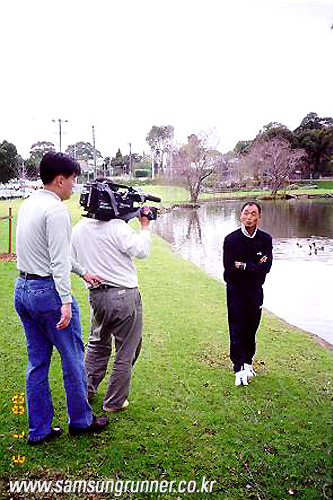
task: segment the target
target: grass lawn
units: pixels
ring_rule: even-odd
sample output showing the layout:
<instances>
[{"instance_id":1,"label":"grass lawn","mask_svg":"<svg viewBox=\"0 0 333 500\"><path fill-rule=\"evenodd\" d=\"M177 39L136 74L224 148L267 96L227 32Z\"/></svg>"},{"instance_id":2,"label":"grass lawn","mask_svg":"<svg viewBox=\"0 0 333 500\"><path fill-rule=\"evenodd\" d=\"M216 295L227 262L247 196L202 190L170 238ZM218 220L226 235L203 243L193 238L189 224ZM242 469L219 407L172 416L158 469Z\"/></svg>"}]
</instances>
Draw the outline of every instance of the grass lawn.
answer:
<instances>
[{"instance_id":1,"label":"grass lawn","mask_svg":"<svg viewBox=\"0 0 333 500\"><path fill-rule=\"evenodd\" d=\"M122 498L137 500L148 498L166 500L211 498L225 500L285 500L293 497L304 500L317 500L331 498L331 425L331 353L309 336L265 311L257 339L258 343L255 367L259 374L249 387L235 388L232 370L228 355L228 336L224 286L173 252L163 240L154 235L151 256L137 265L145 310L145 334L143 350L133 374L129 408L126 412L111 415L107 432L95 436L72 438L66 432L59 440L36 447L28 447L23 439L14 439L13 434L26 430L25 415L14 415L12 397L24 390L25 344L21 325L13 308L12 297L17 271L14 262L0 262L0 355L2 371L1 398L1 433L3 453L0 458L0 499L113 499L115 495L35 494L31 496L7 496L8 479L99 479L194 481L200 486L203 477L215 483L211 494L195 493L123 494ZM67 416L59 357L54 353L50 375L56 415L54 421L67 431ZM80 306L84 338L88 338L89 322L88 295L80 279L73 275L73 289ZM97 414L101 414L102 396L107 384L103 381L93 407ZM75 222L79 215L74 199L70 204ZM19 455L26 458L20 466L12 461Z\"/></svg>"}]
</instances>

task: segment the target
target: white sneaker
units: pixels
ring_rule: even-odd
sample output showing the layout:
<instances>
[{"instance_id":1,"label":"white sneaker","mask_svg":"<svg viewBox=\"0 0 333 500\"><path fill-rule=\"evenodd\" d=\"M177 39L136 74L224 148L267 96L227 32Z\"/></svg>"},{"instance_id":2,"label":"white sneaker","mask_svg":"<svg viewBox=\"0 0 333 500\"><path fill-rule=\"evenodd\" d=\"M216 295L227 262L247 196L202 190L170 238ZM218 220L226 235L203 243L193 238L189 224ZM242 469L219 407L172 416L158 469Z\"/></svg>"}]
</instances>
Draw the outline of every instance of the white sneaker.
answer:
<instances>
[{"instance_id":1,"label":"white sneaker","mask_svg":"<svg viewBox=\"0 0 333 500\"><path fill-rule=\"evenodd\" d=\"M244 369L247 373L248 378L252 378L257 375L253 368L252 364L250 364L244 363Z\"/></svg>"},{"instance_id":2,"label":"white sneaker","mask_svg":"<svg viewBox=\"0 0 333 500\"><path fill-rule=\"evenodd\" d=\"M104 411L109 412L115 412L122 411L126 410L126 409L129 405L129 401L126 399L123 404L119 407L113 407L109 408L104 405L103 408Z\"/></svg>"},{"instance_id":3,"label":"white sneaker","mask_svg":"<svg viewBox=\"0 0 333 500\"><path fill-rule=\"evenodd\" d=\"M235 373L235 386L239 386L242 385L247 386L248 384L248 372L244 369L241 370Z\"/></svg>"}]
</instances>

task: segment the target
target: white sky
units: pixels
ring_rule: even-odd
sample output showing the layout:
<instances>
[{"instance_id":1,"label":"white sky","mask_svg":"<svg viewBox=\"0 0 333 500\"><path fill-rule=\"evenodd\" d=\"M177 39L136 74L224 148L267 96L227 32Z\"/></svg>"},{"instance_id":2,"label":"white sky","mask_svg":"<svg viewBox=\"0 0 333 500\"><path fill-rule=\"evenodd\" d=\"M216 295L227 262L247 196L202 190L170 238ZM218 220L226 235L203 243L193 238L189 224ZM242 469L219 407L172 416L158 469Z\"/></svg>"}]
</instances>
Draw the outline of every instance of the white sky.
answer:
<instances>
[{"instance_id":1,"label":"white sky","mask_svg":"<svg viewBox=\"0 0 333 500\"><path fill-rule=\"evenodd\" d=\"M263 125L276 120L294 130L308 112L316 112L320 116L333 116L333 2L325 0L102 0L11 0L1 4L0 143L5 139L14 143L22 156L27 158L31 144L39 140L48 140L59 146L58 124L51 119L69 120L63 126L63 151L68 144L81 140L92 142L92 124L96 133L96 147L105 156L114 156L119 146L125 155L129 150L128 142L132 142L132 152L149 151L145 138L152 125L174 125L177 142L184 142L189 134L214 128L219 138L219 149L224 152L233 148L239 139L252 139Z\"/></svg>"}]
</instances>

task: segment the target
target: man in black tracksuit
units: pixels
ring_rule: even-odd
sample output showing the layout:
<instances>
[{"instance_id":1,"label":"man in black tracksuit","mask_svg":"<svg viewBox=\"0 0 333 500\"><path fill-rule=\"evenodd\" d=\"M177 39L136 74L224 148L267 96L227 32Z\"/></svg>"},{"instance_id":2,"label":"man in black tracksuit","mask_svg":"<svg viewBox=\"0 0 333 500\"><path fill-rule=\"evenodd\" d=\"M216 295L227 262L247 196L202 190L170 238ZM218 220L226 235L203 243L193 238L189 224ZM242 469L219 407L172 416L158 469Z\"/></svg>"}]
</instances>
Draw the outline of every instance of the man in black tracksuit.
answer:
<instances>
[{"instance_id":1,"label":"man in black tracksuit","mask_svg":"<svg viewBox=\"0 0 333 500\"><path fill-rule=\"evenodd\" d=\"M257 225L261 215L261 206L256 202L248 202L242 206L240 218L242 225L239 229L231 233L225 238L223 255L224 269L224 278L227 284L227 301L230 338L230 358L234 365L235 377L235 385L248 385L248 379L255 375L252 365L252 359L255 353L255 335L260 322L263 300L263 291L262 286L265 280L266 275L270 270L272 263L272 239L270 235L258 229Z\"/></svg>"}]
</instances>

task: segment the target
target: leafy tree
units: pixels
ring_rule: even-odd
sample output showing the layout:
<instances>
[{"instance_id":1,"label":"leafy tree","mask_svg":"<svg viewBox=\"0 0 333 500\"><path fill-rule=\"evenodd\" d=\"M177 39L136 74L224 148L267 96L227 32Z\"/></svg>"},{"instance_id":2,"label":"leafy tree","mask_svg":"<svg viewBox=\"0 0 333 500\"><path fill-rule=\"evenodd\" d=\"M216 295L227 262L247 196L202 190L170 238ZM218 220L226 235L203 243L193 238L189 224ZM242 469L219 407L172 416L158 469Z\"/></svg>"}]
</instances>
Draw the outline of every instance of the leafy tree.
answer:
<instances>
[{"instance_id":1,"label":"leafy tree","mask_svg":"<svg viewBox=\"0 0 333 500\"><path fill-rule=\"evenodd\" d=\"M176 180L180 180L185 183L190 192L191 202L196 203L200 192L200 189L205 178L211 175L216 165L216 150L210 149L208 146L209 138L208 134L201 137L193 134L188 137L188 143L182 146L179 150L174 152L173 159L173 176Z\"/></svg>"},{"instance_id":2,"label":"leafy tree","mask_svg":"<svg viewBox=\"0 0 333 500\"><path fill-rule=\"evenodd\" d=\"M290 146L294 148L298 146L296 138L294 136L293 132L289 130L286 126L278 122L270 122L269 124L265 125L258 135L256 139L262 138L260 139L270 140L275 138L279 138L289 142Z\"/></svg>"},{"instance_id":3,"label":"leafy tree","mask_svg":"<svg viewBox=\"0 0 333 500\"><path fill-rule=\"evenodd\" d=\"M111 165L111 158L110 156L106 156L103 161L102 168L103 173L103 177L107 177L105 176L109 175L109 168Z\"/></svg>"},{"instance_id":4,"label":"leafy tree","mask_svg":"<svg viewBox=\"0 0 333 500\"><path fill-rule=\"evenodd\" d=\"M18 173L19 161L17 150L14 144L13 144L5 140L0 144L0 183L6 183L11 179L16 177Z\"/></svg>"},{"instance_id":5,"label":"leafy tree","mask_svg":"<svg viewBox=\"0 0 333 500\"><path fill-rule=\"evenodd\" d=\"M45 153L51 151L55 151L55 147L52 142L44 141L40 141L33 144L30 149L30 155L26 161L24 166L25 172L25 176L30 179L36 179L38 176L38 167L41 160Z\"/></svg>"},{"instance_id":6,"label":"leafy tree","mask_svg":"<svg viewBox=\"0 0 333 500\"><path fill-rule=\"evenodd\" d=\"M260 130L259 134L265 134L270 131L274 129L284 127L284 125L279 122L276 122L272 121L274 122L269 122L269 123L263 126L262 130Z\"/></svg>"},{"instance_id":7,"label":"leafy tree","mask_svg":"<svg viewBox=\"0 0 333 500\"><path fill-rule=\"evenodd\" d=\"M304 149L293 149L288 141L282 138L276 137L271 139L261 136L257 138L248 154L244 157L243 161L249 171L252 172L254 178L262 179L263 183L271 189L272 196L275 196L280 188L288 182L291 176L301 165L307 155Z\"/></svg>"},{"instance_id":8,"label":"leafy tree","mask_svg":"<svg viewBox=\"0 0 333 500\"><path fill-rule=\"evenodd\" d=\"M136 153L131 153L131 155L128 155L130 154L124 156L123 159L126 166L126 170L129 174L130 173L131 163L132 165L132 169L133 171L133 167L135 171L135 166L141 164L142 158L142 156Z\"/></svg>"},{"instance_id":9,"label":"leafy tree","mask_svg":"<svg viewBox=\"0 0 333 500\"><path fill-rule=\"evenodd\" d=\"M55 147L53 143L52 142L44 141L40 141L33 144L32 145L30 149L30 157L34 158L36 160L36 164L40 162L44 154L50 151L55 151Z\"/></svg>"},{"instance_id":10,"label":"leafy tree","mask_svg":"<svg viewBox=\"0 0 333 500\"><path fill-rule=\"evenodd\" d=\"M122 167L125 165L125 161L120 149L119 147L118 150L116 153L115 158L114 156L111 160L111 165L114 167Z\"/></svg>"},{"instance_id":11,"label":"leafy tree","mask_svg":"<svg viewBox=\"0 0 333 500\"><path fill-rule=\"evenodd\" d=\"M174 127L170 125L164 126L157 126L153 125L146 137L146 141L149 145L158 166L158 171L161 172L163 167L163 159L167 153L171 153L172 149L172 145L174 136Z\"/></svg>"},{"instance_id":12,"label":"leafy tree","mask_svg":"<svg viewBox=\"0 0 333 500\"><path fill-rule=\"evenodd\" d=\"M104 159L104 160L103 164L107 167L109 167L109 166L111 163L111 158L110 156L106 156Z\"/></svg>"},{"instance_id":13,"label":"leafy tree","mask_svg":"<svg viewBox=\"0 0 333 500\"><path fill-rule=\"evenodd\" d=\"M295 129L294 134L298 147L305 149L308 155L307 164L307 174L316 176L320 174L328 174L332 173L333 147L333 118L327 117L321 118L315 113L309 113L302 121L299 127Z\"/></svg>"},{"instance_id":14,"label":"leafy tree","mask_svg":"<svg viewBox=\"0 0 333 500\"><path fill-rule=\"evenodd\" d=\"M237 154L240 155L246 154L250 149L253 143L253 140L241 140L239 141L238 141L233 151Z\"/></svg>"},{"instance_id":15,"label":"leafy tree","mask_svg":"<svg viewBox=\"0 0 333 500\"><path fill-rule=\"evenodd\" d=\"M126 168L126 163L125 159L122 154L120 148L118 148L118 150L113 158L111 158L110 163L113 168L116 175L125 173L127 166Z\"/></svg>"},{"instance_id":16,"label":"leafy tree","mask_svg":"<svg viewBox=\"0 0 333 500\"><path fill-rule=\"evenodd\" d=\"M88 160L93 160L94 158L94 149L93 144L92 146L90 142L86 142L80 141L74 144L70 145L67 147L65 152L78 160L80 160L88 162ZM96 149L96 158L102 158L102 155L100 151Z\"/></svg>"},{"instance_id":17,"label":"leafy tree","mask_svg":"<svg viewBox=\"0 0 333 500\"><path fill-rule=\"evenodd\" d=\"M316 129L328 127L332 127L333 125L333 118L329 117L322 118L318 117L317 113L311 112L306 115L306 116L302 121L300 125L294 132L298 131L312 129Z\"/></svg>"}]
</instances>

